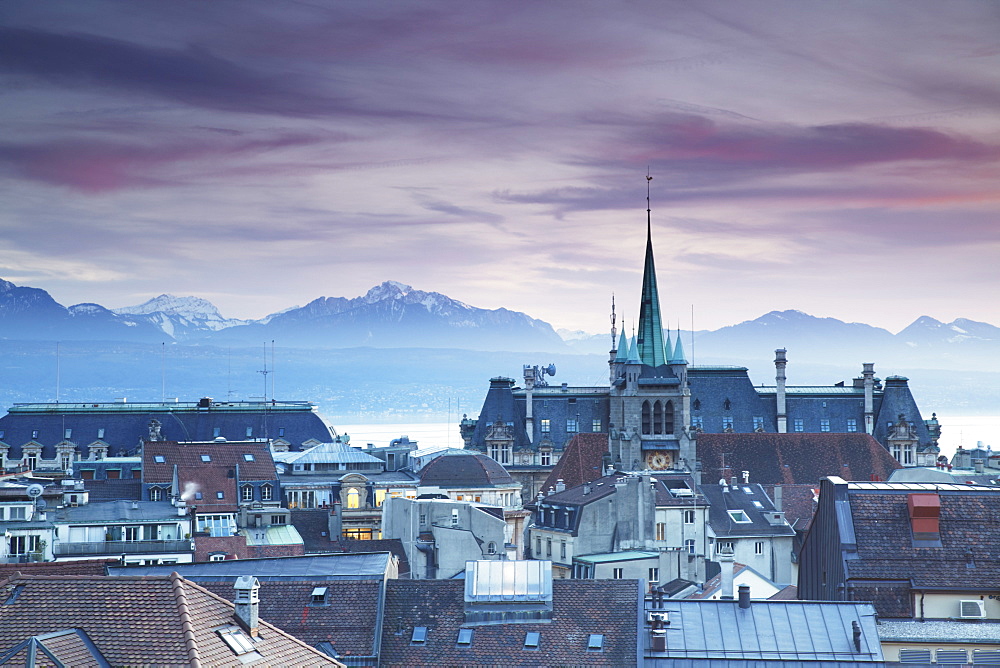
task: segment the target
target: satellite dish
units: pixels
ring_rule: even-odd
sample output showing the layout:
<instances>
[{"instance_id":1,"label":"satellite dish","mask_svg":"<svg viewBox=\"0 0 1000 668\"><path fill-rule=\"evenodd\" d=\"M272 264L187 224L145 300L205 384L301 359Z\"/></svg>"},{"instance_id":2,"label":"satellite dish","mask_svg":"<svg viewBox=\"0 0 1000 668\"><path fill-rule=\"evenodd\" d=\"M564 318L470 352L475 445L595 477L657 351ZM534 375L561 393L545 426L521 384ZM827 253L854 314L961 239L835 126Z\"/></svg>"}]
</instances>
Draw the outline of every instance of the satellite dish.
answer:
<instances>
[{"instance_id":1,"label":"satellite dish","mask_svg":"<svg viewBox=\"0 0 1000 668\"><path fill-rule=\"evenodd\" d=\"M46 510L47 506L47 502L43 499L38 499L36 503L36 508L38 511L42 511Z\"/></svg>"},{"instance_id":2,"label":"satellite dish","mask_svg":"<svg viewBox=\"0 0 1000 668\"><path fill-rule=\"evenodd\" d=\"M549 375L552 376L556 375L556 367L554 363L550 363L546 369L545 368L545 372Z\"/></svg>"},{"instance_id":3,"label":"satellite dish","mask_svg":"<svg viewBox=\"0 0 1000 668\"><path fill-rule=\"evenodd\" d=\"M38 498L43 492L43 486L39 484L35 483L28 486L26 490L26 494L33 499Z\"/></svg>"}]
</instances>

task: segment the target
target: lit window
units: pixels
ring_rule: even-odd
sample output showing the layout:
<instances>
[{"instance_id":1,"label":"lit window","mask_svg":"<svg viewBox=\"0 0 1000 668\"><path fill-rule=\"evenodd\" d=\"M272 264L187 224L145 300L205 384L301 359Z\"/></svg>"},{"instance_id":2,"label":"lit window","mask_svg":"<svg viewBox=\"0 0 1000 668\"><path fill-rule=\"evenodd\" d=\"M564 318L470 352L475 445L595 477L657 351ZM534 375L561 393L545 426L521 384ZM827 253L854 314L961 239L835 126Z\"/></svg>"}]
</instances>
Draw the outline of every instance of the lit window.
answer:
<instances>
[{"instance_id":1,"label":"lit window","mask_svg":"<svg viewBox=\"0 0 1000 668\"><path fill-rule=\"evenodd\" d=\"M549 433L551 430L551 420L547 418L543 418L540 422L540 431L543 433Z\"/></svg>"},{"instance_id":2,"label":"lit window","mask_svg":"<svg viewBox=\"0 0 1000 668\"><path fill-rule=\"evenodd\" d=\"M243 501L252 501L254 497L253 491L253 487L250 485L244 485L241 490L241 497Z\"/></svg>"},{"instance_id":3,"label":"lit window","mask_svg":"<svg viewBox=\"0 0 1000 668\"><path fill-rule=\"evenodd\" d=\"M154 455L153 459L155 463L165 463L165 456L161 455Z\"/></svg>"},{"instance_id":4,"label":"lit window","mask_svg":"<svg viewBox=\"0 0 1000 668\"><path fill-rule=\"evenodd\" d=\"M598 433L601 432L602 426L602 421L599 419L594 419L592 422L592 432Z\"/></svg>"},{"instance_id":5,"label":"lit window","mask_svg":"<svg viewBox=\"0 0 1000 668\"><path fill-rule=\"evenodd\" d=\"M793 428L795 432L804 432L804 420L801 418L797 418L793 420Z\"/></svg>"},{"instance_id":6,"label":"lit window","mask_svg":"<svg viewBox=\"0 0 1000 668\"><path fill-rule=\"evenodd\" d=\"M212 461L211 456L207 454L203 454L199 457L203 463L208 463Z\"/></svg>"},{"instance_id":7,"label":"lit window","mask_svg":"<svg viewBox=\"0 0 1000 668\"><path fill-rule=\"evenodd\" d=\"M846 428L847 432L857 432L857 419L847 419L846 424Z\"/></svg>"},{"instance_id":8,"label":"lit window","mask_svg":"<svg viewBox=\"0 0 1000 668\"><path fill-rule=\"evenodd\" d=\"M354 488L349 488L347 495L347 508L352 509L356 509L360 507L360 493L358 489Z\"/></svg>"},{"instance_id":9,"label":"lit window","mask_svg":"<svg viewBox=\"0 0 1000 668\"><path fill-rule=\"evenodd\" d=\"M685 524L694 524L695 522L696 515L694 510L684 510L683 520Z\"/></svg>"},{"instance_id":10,"label":"lit window","mask_svg":"<svg viewBox=\"0 0 1000 668\"><path fill-rule=\"evenodd\" d=\"M524 645L524 649L538 649L540 642L540 632L527 632L525 636Z\"/></svg>"},{"instance_id":11,"label":"lit window","mask_svg":"<svg viewBox=\"0 0 1000 668\"><path fill-rule=\"evenodd\" d=\"M603 650L604 634L589 634L587 651L600 652ZM651 569L652 571L657 569Z\"/></svg>"},{"instance_id":12,"label":"lit window","mask_svg":"<svg viewBox=\"0 0 1000 668\"><path fill-rule=\"evenodd\" d=\"M830 419L820 419L820 432L830 432Z\"/></svg>"},{"instance_id":13,"label":"lit window","mask_svg":"<svg viewBox=\"0 0 1000 668\"><path fill-rule=\"evenodd\" d=\"M571 418L566 420L566 431L569 433L574 433L578 431L578 422L576 418Z\"/></svg>"},{"instance_id":14,"label":"lit window","mask_svg":"<svg viewBox=\"0 0 1000 668\"><path fill-rule=\"evenodd\" d=\"M473 636L473 629L463 628L459 629L457 643L460 646L467 646L471 645Z\"/></svg>"},{"instance_id":15,"label":"lit window","mask_svg":"<svg viewBox=\"0 0 1000 668\"><path fill-rule=\"evenodd\" d=\"M253 454L252 454L247 453L243 455L244 460L247 462L254 462L255 458Z\"/></svg>"}]
</instances>

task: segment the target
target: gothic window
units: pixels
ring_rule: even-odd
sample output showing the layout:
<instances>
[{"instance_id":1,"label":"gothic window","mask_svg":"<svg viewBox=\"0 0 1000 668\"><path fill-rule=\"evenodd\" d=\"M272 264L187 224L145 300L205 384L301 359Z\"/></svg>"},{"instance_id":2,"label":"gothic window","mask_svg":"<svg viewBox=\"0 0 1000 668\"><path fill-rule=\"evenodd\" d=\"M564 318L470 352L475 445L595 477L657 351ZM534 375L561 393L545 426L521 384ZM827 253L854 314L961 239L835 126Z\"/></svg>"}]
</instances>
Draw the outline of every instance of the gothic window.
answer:
<instances>
[{"instance_id":1,"label":"gothic window","mask_svg":"<svg viewBox=\"0 0 1000 668\"><path fill-rule=\"evenodd\" d=\"M651 432L651 407L649 401L644 401L642 405L641 422L641 433L648 436Z\"/></svg>"},{"instance_id":2,"label":"gothic window","mask_svg":"<svg viewBox=\"0 0 1000 668\"><path fill-rule=\"evenodd\" d=\"M695 399L693 402L693 409L696 410L700 410L701 406L701 404L700 399Z\"/></svg>"},{"instance_id":3,"label":"gothic window","mask_svg":"<svg viewBox=\"0 0 1000 668\"><path fill-rule=\"evenodd\" d=\"M663 434L663 408L660 401L656 401L653 406L653 425L652 434Z\"/></svg>"},{"instance_id":4,"label":"gothic window","mask_svg":"<svg viewBox=\"0 0 1000 668\"><path fill-rule=\"evenodd\" d=\"M668 401L665 406L664 415L664 433L669 434L674 434L674 407L672 401Z\"/></svg>"},{"instance_id":5,"label":"gothic window","mask_svg":"<svg viewBox=\"0 0 1000 668\"><path fill-rule=\"evenodd\" d=\"M731 402L727 397L724 402L724 410L731 410Z\"/></svg>"}]
</instances>

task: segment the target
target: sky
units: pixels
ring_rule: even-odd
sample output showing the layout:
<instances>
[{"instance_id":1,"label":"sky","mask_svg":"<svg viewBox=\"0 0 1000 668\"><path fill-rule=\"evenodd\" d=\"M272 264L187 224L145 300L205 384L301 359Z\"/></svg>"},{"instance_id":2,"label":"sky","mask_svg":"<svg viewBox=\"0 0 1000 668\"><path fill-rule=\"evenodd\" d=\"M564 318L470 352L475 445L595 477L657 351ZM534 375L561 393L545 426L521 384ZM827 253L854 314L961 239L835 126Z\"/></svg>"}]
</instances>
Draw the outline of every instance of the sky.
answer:
<instances>
[{"instance_id":1,"label":"sky","mask_svg":"<svg viewBox=\"0 0 1000 668\"><path fill-rule=\"evenodd\" d=\"M482 308L513 308L562 328L607 332L612 294L621 326L637 319L646 229L647 170L654 246L665 325L714 329L786 308L899 330L920 316L1000 322L1000 2L850 1L461 2L129 2L4 0L0 13L0 278L45 290L63 305L92 301L116 309L165 293L206 297L228 317L255 318L324 296L355 297L389 279Z\"/></svg>"}]
</instances>

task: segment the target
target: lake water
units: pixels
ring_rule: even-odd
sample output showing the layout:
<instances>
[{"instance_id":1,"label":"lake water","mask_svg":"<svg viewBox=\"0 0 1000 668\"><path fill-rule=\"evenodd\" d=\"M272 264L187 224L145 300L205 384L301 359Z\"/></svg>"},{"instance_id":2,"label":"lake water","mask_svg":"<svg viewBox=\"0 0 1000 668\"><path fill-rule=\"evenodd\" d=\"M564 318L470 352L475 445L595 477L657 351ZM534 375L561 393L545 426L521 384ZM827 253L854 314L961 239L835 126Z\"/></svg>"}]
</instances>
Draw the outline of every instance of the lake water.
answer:
<instances>
[{"instance_id":1,"label":"lake water","mask_svg":"<svg viewBox=\"0 0 1000 668\"><path fill-rule=\"evenodd\" d=\"M393 439L405 435L422 447L442 445L459 448L463 446L458 427L458 420L447 422L395 423L381 424L343 424L331 418L331 423L340 435L349 434L353 445L360 446L370 443L380 446L386 445ZM968 449L975 447L978 441L991 446L996 450L1000 450L1000 416L963 416L939 414L938 419L942 426L942 434L939 442L942 452L950 458L960 444Z\"/></svg>"}]
</instances>

